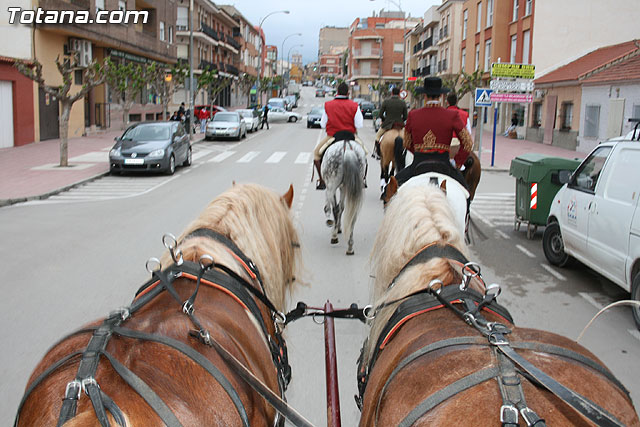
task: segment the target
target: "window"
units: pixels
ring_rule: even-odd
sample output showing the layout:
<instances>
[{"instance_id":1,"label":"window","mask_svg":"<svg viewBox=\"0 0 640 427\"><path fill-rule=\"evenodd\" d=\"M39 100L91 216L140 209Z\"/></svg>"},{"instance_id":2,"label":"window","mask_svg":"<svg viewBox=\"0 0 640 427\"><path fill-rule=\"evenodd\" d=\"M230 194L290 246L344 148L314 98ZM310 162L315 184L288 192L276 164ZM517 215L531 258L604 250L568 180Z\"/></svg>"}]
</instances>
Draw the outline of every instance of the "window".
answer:
<instances>
[{"instance_id":1,"label":"window","mask_svg":"<svg viewBox=\"0 0 640 427\"><path fill-rule=\"evenodd\" d=\"M526 0L526 3L525 16L527 16L531 15L532 11L532 1L534 0Z\"/></svg>"},{"instance_id":2,"label":"window","mask_svg":"<svg viewBox=\"0 0 640 427\"><path fill-rule=\"evenodd\" d=\"M510 58L510 63L515 63L516 61L517 40L517 35L513 35L511 38Z\"/></svg>"},{"instance_id":3,"label":"window","mask_svg":"<svg viewBox=\"0 0 640 427\"><path fill-rule=\"evenodd\" d=\"M531 126L536 128L541 126L542 114L542 103L534 103L533 105L533 109L532 122Z\"/></svg>"},{"instance_id":4,"label":"window","mask_svg":"<svg viewBox=\"0 0 640 427\"><path fill-rule=\"evenodd\" d=\"M595 190L598 178L611 149L611 147L600 147L594 151L575 173L573 178L569 184L571 188L593 193Z\"/></svg>"},{"instance_id":5,"label":"window","mask_svg":"<svg viewBox=\"0 0 640 427\"><path fill-rule=\"evenodd\" d=\"M561 109L561 130L570 130L573 118L573 102L563 102Z\"/></svg>"},{"instance_id":6,"label":"window","mask_svg":"<svg viewBox=\"0 0 640 427\"><path fill-rule=\"evenodd\" d=\"M105 10L105 0L96 0L95 2L96 8L96 12L98 12L104 10Z\"/></svg>"},{"instance_id":7,"label":"window","mask_svg":"<svg viewBox=\"0 0 640 427\"><path fill-rule=\"evenodd\" d=\"M165 41L165 23L161 21L159 23L159 40L161 41Z\"/></svg>"},{"instance_id":8,"label":"window","mask_svg":"<svg viewBox=\"0 0 640 427\"><path fill-rule=\"evenodd\" d=\"M477 3L477 15L476 32L479 32L481 28L482 18L482 2L478 2L480 3Z\"/></svg>"},{"instance_id":9,"label":"window","mask_svg":"<svg viewBox=\"0 0 640 427\"><path fill-rule=\"evenodd\" d=\"M598 137L599 129L600 107L599 105L587 105L585 109L585 129L584 136L590 138L594 138Z\"/></svg>"},{"instance_id":10,"label":"window","mask_svg":"<svg viewBox=\"0 0 640 427\"><path fill-rule=\"evenodd\" d=\"M461 53L461 70L463 70L465 69L466 55L466 48L462 48Z\"/></svg>"},{"instance_id":11,"label":"window","mask_svg":"<svg viewBox=\"0 0 640 427\"><path fill-rule=\"evenodd\" d=\"M487 14L486 27L491 27L493 23L493 4L494 0L487 0Z\"/></svg>"},{"instance_id":12,"label":"window","mask_svg":"<svg viewBox=\"0 0 640 427\"><path fill-rule=\"evenodd\" d=\"M513 12L512 21L516 21L518 19L519 13L519 0L513 0Z\"/></svg>"},{"instance_id":13,"label":"window","mask_svg":"<svg viewBox=\"0 0 640 427\"><path fill-rule=\"evenodd\" d=\"M118 3L118 10L123 11L123 12L126 11L126 0L119 0Z\"/></svg>"},{"instance_id":14,"label":"window","mask_svg":"<svg viewBox=\"0 0 640 427\"><path fill-rule=\"evenodd\" d=\"M527 30L523 32L523 46L522 59L522 63L527 64L529 64L530 39L530 30Z\"/></svg>"},{"instance_id":15,"label":"window","mask_svg":"<svg viewBox=\"0 0 640 427\"><path fill-rule=\"evenodd\" d=\"M403 44L401 43L394 43L394 52L402 52Z\"/></svg>"},{"instance_id":16,"label":"window","mask_svg":"<svg viewBox=\"0 0 640 427\"><path fill-rule=\"evenodd\" d=\"M394 63L392 72L395 73L402 73L403 69L402 64L400 63Z\"/></svg>"},{"instance_id":17,"label":"window","mask_svg":"<svg viewBox=\"0 0 640 427\"><path fill-rule=\"evenodd\" d=\"M480 45L476 43L475 58L474 70L477 70L479 66L480 52Z\"/></svg>"},{"instance_id":18,"label":"window","mask_svg":"<svg viewBox=\"0 0 640 427\"><path fill-rule=\"evenodd\" d=\"M484 70L490 70L491 60L491 46L492 42L491 39L489 39L485 41L484 64Z\"/></svg>"},{"instance_id":19,"label":"window","mask_svg":"<svg viewBox=\"0 0 640 427\"><path fill-rule=\"evenodd\" d=\"M169 26L168 30L169 44L172 44L173 42L173 26Z\"/></svg>"},{"instance_id":20,"label":"window","mask_svg":"<svg viewBox=\"0 0 640 427\"><path fill-rule=\"evenodd\" d=\"M383 23L376 23L375 28L378 29L383 29L385 28L385 24Z\"/></svg>"},{"instance_id":21,"label":"window","mask_svg":"<svg viewBox=\"0 0 640 427\"><path fill-rule=\"evenodd\" d=\"M468 10L464 10L463 13L463 31L462 38L465 39L467 38L468 17Z\"/></svg>"},{"instance_id":22,"label":"window","mask_svg":"<svg viewBox=\"0 0 640 427\"><path fill-rule=\"evenodd\" d=\"M640 105L634 104L632 108L632 114L631 118L640 118Z\"/></svg>"},{"instance_id":23,"label":"window","mask_svg":"<svg viewBox=\"0 0 640 427\"><path fill-rule=\"evenodd\" d=\"M176 30L179 31L186 31L188 28L188 8L186 7L178 7L177 9Z\"/></svg>"}]
</instances>

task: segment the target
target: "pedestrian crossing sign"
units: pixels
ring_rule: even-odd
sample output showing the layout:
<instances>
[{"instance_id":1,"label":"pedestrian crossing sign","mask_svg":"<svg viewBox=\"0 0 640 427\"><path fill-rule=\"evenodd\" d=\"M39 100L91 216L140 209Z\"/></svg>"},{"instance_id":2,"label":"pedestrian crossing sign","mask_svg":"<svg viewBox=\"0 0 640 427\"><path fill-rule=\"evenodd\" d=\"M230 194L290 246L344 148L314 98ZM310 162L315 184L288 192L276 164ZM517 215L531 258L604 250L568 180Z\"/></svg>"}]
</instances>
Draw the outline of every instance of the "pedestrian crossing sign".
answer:
<instances>
[{"instance_id":1,"label":"pedestrian crossing sign","mask_svg":"<svg viewBox=\"0 0 640 427\"><path fill-rule=\"evenodd\" d=\"M491 94L493 91L492 89L484 88L475 88L475 107L491 107Z\"/></svg>"}]
</instances>

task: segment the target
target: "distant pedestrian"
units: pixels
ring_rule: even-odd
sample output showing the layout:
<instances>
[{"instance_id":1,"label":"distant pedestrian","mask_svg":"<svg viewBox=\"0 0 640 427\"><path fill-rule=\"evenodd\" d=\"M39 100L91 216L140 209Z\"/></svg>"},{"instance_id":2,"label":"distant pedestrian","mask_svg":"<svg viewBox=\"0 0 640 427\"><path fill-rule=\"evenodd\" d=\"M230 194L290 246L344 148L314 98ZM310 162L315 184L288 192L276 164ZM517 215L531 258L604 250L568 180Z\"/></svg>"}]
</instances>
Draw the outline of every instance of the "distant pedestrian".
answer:
<instances>
[{"instance_id":1,"label":"distant pedestrian","mask_svg":"<svg viewBox=\"0 0 640 427\"><path fill-rule=\"evenodd\" d=\"M199 112L198 117L200 121L201 133L205 133L206 129L206 125L209 114L206 109L206 107L203 107Z\"/></svg>"},{"instance_id":2,"label":"distant pedestrian","mask_svg":"<svg viewBox=\"0 0 640 427\"><path fill-rule=\"evenodd\" d=\"M178 112L178 116L180 117L184 115L185 111L185 104L186 103L182 102L179 108Z\"/></svg>"},{"instance_id":3,"label":"distant pedestrian","mask_svg":"<svg viewBox=\"0 0 640 427\"><path fill-rule=\"evenodd\" d=\"M515 131L519 121L518 114L515 112L514 112L511 119L511 126L505 131L504 136L509 136L509 134L511 131Z\"/></svg>"},{"instance_id":4,"label":"distant pedestrian","mask_svg":"<svg viewBox=\"0 0 640 427\"><path fill-rule=\"evenodd\" d=\"M264 125L266 124L268 131L269 129L268 116L268 112L269 108L268 105L265 105L262 116L261 126L260 129L263 129Z\"/></svg>"},{"instance_id":5,"label":"distant pedestrian","mask_svg":"<svg viewBox=\"0 0 640 427\"><path fill-rule=\"evenodd\" d=\"M180 117L177 111L175 111L172 115L169 120L172 121L180 121Z\"/></svg>"}]
</instances>

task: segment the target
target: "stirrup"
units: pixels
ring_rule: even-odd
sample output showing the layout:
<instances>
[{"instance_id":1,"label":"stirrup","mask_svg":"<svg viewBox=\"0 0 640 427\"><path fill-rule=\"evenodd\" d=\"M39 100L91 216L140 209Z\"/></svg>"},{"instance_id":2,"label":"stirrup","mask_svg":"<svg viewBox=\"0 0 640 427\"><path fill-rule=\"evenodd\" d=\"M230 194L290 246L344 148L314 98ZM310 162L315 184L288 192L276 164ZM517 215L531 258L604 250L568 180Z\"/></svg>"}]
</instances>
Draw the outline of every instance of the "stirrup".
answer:
<instances>
[{"instance_id":1,"label":"stirrup","mask_svg":"<svg viewBox=\"0 0 640 427\"><path fill-rule=\"evenodd\" d=\"M316 190L322 190L326 189L326 185L323 180L318 180L316 183Z\"/></svg>"}]
</instances>

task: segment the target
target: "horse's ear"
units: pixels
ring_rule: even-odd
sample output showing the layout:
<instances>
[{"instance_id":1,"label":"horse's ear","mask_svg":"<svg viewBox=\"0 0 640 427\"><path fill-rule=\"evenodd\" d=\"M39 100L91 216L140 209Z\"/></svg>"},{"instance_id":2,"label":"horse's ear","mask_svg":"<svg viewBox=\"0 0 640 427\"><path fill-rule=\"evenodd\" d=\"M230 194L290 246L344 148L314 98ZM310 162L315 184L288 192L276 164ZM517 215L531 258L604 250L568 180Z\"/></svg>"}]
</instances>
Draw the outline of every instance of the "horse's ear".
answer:
<instances>
[{"instance_id":1,"label":"horse's ear","mask_svg":"<svg viewBox=\"0 0 640 427\"><path fill-rule=\"evenodd\" d=\"M232 186L235 187L236 186L236 182L234 179L232 182Z\"/></svg>"},{"instance_id":2,"label":"horse's ear","mask_svg":"<svg viewBox=\"0 0 640 427\"><path fill-rule=\"evenodd\" d=\"M398 183L395 177L391 175L389 182L385 188L385 192L383 196L383 200L385 204L389 202L393 196L397 193L398 189Z\"/></svg>"},{"instance_id":3,"label":"horse's ear","mask_svg":"<svg viewBox=\"0 0 640 427\"><path fill-rule=\"evenodd\" d=\"M290 186L288 190L282 197L283 201L285 202L289 209L291 208L293 201L294 191L293 186L291 183Z\"/></svg>"},{"instance_id":4,"label":"horse's ear","mask_svg":"<svg viewBox=\"0 0 640 427\"><path fill-rule=\"evenodd\" d=\"M447 192L446 179L442 181L440 185L440 188L444 193L446 196Z\"/></svg>"}]
</instances>

